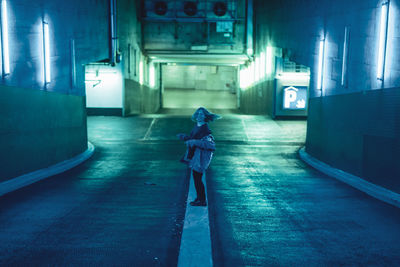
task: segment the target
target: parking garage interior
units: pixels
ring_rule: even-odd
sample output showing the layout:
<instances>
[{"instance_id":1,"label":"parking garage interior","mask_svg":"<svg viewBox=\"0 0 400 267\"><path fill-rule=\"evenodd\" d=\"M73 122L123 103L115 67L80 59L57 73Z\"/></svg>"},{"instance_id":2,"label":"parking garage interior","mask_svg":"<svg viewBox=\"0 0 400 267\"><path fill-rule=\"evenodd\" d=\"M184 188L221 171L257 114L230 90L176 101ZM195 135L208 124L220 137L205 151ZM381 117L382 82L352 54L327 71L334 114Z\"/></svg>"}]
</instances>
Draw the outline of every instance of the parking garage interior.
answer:
<instances>
[{"instance_id":1,"label":"parking garage interior","mask_svg":"<svg viewBox=\"0 0 400 267\"><path fill-rule=\"evenodd\" d=\"M399 0L371 0L352 3L343 0L335 1L189 0L137 0L31 1L1 0L0 164L0 237L5 241L0 246L0 265L74 265L201 266L378 265L396 266L400 263L398 242L400 217L400 169L397 158L400 151L400 33L398 25ZM185 144L178 141L175 134L191 131L191 116L198 107L204 107L222 117L209 125L217 147L210 168L203 178L206 183L208 204L201 216L189 209L191 173L179 161L185 151ZM205 219L207 241L195 234L186 240L184 230ZM208 249L183 252L190 239L205 243Z\"/></svg>"}]
</instances>

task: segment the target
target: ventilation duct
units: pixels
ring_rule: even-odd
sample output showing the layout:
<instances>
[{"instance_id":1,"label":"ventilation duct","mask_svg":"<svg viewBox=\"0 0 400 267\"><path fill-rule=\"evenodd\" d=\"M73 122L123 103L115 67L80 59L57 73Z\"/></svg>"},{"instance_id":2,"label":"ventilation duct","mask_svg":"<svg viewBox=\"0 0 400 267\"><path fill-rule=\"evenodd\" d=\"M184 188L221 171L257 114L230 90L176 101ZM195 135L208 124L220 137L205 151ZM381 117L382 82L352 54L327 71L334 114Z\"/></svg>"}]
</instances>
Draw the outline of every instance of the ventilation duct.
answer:
<instances>
[{"instance_id":1,"label":"ventilation duct","mask_svg":"<svg viewBox=\"0 0 400 267\"><path fill-rule=\"evenodd\" d=\"M158 1L154 3L154 12L156 15L163 16L167 13L168 9L167 3L163 1Z\"/></svg>"},{"instance_id":2,"label":"ventilation duct","mask_svg":"<svg viewBox=\"0 0 400 267\"><path fill-rule=\"evenodd\" d=\"M215 15L219 17L223 16L225 15L227 11L227 7L226 3L222 2L216 2L214 5L213 10Z\"/></svg>"},{"instance_id":3,"label":"ventilation duct","mask_svg":"<svg viewBox=\"0 0 400 267\"><path fill-rule=\"evenodd\" d=\"M245 1L240 0L142 0L143 8L142 16L148 21L154 20L155 21L173 21L178 20L185 21L185 19L191 21L195 20L199 22L210 20L214 21L223 20L238 20L238 2L242 6Z\"/></svg>"},{"instance_id":4,"label":"ventilation duct","mask_svg":"<svg viewBox=\"0 0 400 267\"><path fill-rule=\"evenodd\" d=\"M197 13L197 4L196 2L188 1L184 3L184 13L188 16L195 16Z\"/></svg>"}]
</instances>

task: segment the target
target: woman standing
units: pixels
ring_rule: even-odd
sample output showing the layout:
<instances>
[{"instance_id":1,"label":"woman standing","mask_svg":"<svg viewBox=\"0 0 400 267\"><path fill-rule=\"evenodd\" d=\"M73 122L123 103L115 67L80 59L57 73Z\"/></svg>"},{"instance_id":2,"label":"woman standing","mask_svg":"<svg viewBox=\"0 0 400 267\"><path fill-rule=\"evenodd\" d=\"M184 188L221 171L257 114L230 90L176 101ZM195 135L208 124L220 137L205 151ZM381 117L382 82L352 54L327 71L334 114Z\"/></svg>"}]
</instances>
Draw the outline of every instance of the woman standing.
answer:
<instances>
[{"instance_id":1,"label":"woman standing","mask_svg":"<svg viewBox=\"0 0 400 267\"><path fill-rule=\"evenodd\" d=\"M203 107L199 107L192 116L192 120L196 122L196 124L189 135L183 134L177 134L178 138L186 142L187 148L186 154L181 161L186 162L192 170L197 197L194 201L190 202L190 205L195 206L207 206L204 184L203 185L202 178L203 174L208 167L211 161L213 153L215 150L215 144L214 139L208 126L208 123L217 119L221 116L212 113Z\"/></svg>"}]
</instances>

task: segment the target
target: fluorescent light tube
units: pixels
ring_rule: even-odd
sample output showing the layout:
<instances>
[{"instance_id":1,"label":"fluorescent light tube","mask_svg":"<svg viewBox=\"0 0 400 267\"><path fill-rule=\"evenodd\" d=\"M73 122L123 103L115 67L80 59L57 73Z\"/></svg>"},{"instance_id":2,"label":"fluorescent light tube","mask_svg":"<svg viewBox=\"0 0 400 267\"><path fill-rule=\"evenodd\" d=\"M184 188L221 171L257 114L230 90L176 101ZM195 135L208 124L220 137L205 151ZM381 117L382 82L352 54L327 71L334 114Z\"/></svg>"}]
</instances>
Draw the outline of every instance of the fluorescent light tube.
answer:
<instances>
[{"instance_id":1,"label":"fluorescent light tube","mask_svg":"<svg viewBox=\"0 0 400 267\"><path fill-rule=\"evenodd\" d=\"M319 44L319 49L318 66L318 70L317 85L317 89L322 90L323 75L323 71L324 59L325 40L321 40Z\"/></svg>"},{"instance_id":2,"label":"fluorescent light tube","mask_svg":"<svg viewBox=\"0 0 400 267\"><path fill-rule=\"evenodd\" d=\"M386 49L387 37L388 12L389 3L387 2L382 4L381 9L380 25L379 40L378 60L377 69L377 79L382 80L383 80L384 76L385 58Z\"/></svg>"},{"instance_id":3,"label":"fluorescent light tube","mask_svg":"<svg viewBox=\"0 0 400 267\"><path fill-rule=\"evenodd\" d=\"M150 63L149 70L149 86L152 88L156 87L155 86L155 68L154 63Z\"/></svg>"},{"instance_id":4,"label":"fluorescent light tube","mask_svg":"<svg viewBox=\"0 0 400 267\"><path fill-rule=\"evenodd\" d=\"M143 71L144 71L143 67L143 63L141 60L139 63L139 82L142 86L144 82L144 75Z\"/></svg>"},{"instance_id":5,"label":"fluorescent light tube","mask_svg":"<svg viewBox=\"0 0 400 267\"><path fill-rule=\"evenodd\" d=\"M342 68L341 86L346 86L347 80L347 65L348 55L349 37L349 27L345 27L344 40L343 49Z\"/></svg>"},{"instance_id":6,"label":"fluorescent light tube","mask_svg":"<svg viewBox=\"0 0 400 267\"><path fill-rule=\"evenodd\" d=\"M47 84L51 82L51 76L50 57L50 51L49 32L49 27L48 23L44 22L43 23L43 38L44 58L44 67L45 83Z\"/></svg>"},{"instance_id":7,"label":"fluorescent light tube","mask_svg":"<svg viewBox=\"0 0 400 267\"><path fill-rule=\"evenodd\" d=\"M260 55L260 66L261 64L260 71L260 77L263 78L266 76L266 59L265 52L261 52Z\"/></svg>"},{"instance_id":8,"label":"fluorescent light tube","mask_svg":"<svg viewBox=\"0 0 400 267\"><path fill-rule=\"evenodd\" d=\"M8 29L8 21L7 6L7 2L6 0L2 0L1 5L1 30L2 36L1 34L2 40L2 47L3 71L3 75L7 75L10 74L9 52Z\"/></svg>"},{"instance_id":9,"label":"fluorescent light tube","mask_svg":"<svg viewBox=\"0 0 400 267\"><path fill-rule=\"evenodd\" d=\"M270 75L272 73L273 57L272 52L273 54L272 47L268 46L267 45L266 52L266 75Z\"/></svg>"}]
</instances>

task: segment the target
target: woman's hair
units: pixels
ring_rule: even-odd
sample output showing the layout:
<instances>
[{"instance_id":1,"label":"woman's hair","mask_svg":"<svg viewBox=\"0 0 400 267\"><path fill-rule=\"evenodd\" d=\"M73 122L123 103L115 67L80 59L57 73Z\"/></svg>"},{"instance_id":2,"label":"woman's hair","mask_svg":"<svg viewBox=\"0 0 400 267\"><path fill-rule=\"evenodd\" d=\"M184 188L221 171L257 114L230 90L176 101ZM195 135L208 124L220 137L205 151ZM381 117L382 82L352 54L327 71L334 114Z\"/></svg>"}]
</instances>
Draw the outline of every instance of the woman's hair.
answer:
<instances>
[{"instance_id":1,"label":"woman's hair","mask_svg":"<svg viewBox=\"0 0 400 267\"><path fill-rule=\"evenodd\" d=\"M216 114L212 113L205 108L203 107L199 107L194 113L191 118L194 121L196 121L196 119L200 110L202 110L204 115L205 115L205 122L211 122L213 121L221 118L222 117Z\"/></svg>"}]
</instances>

